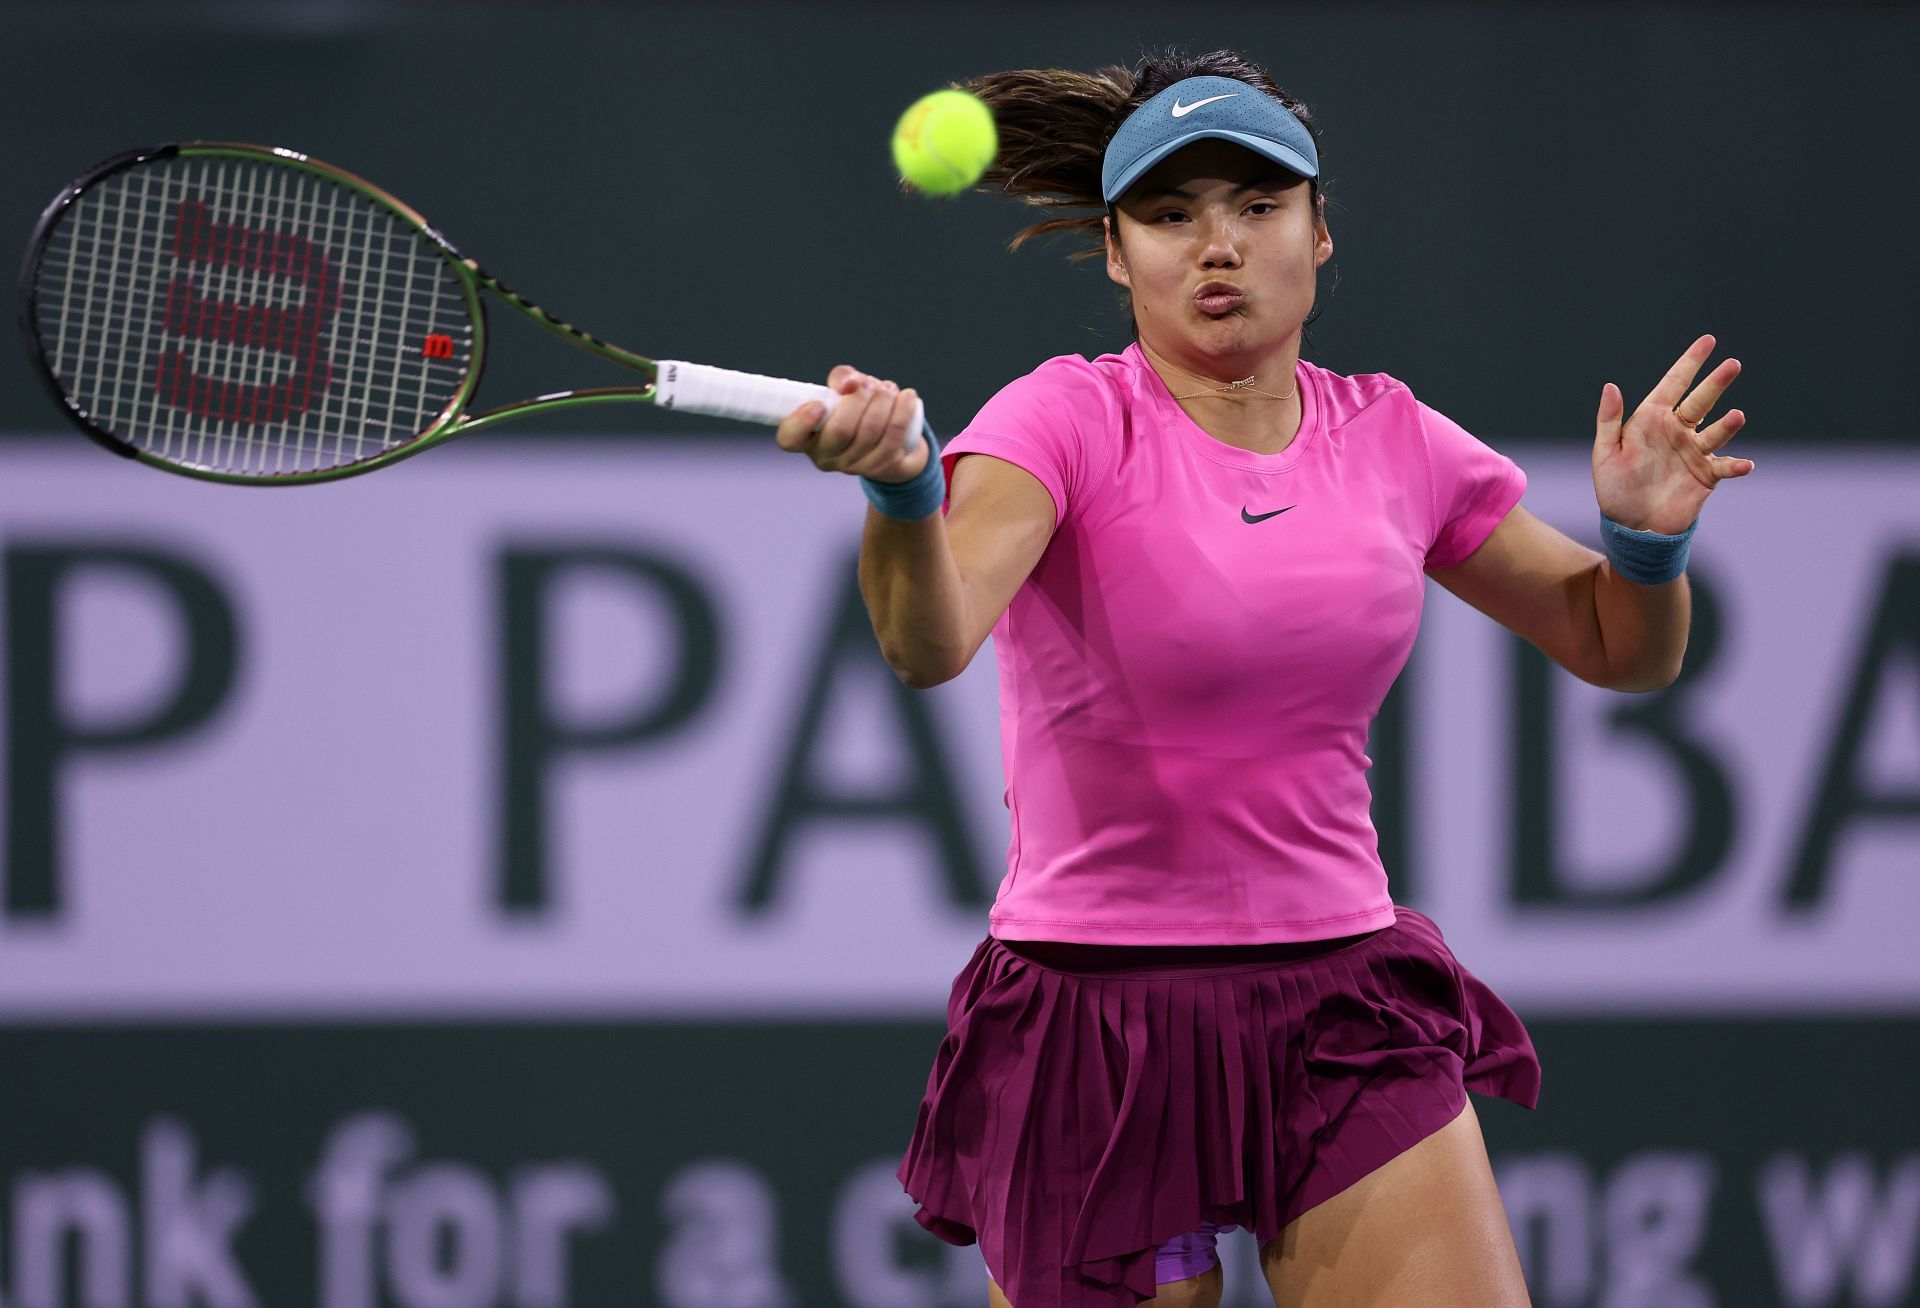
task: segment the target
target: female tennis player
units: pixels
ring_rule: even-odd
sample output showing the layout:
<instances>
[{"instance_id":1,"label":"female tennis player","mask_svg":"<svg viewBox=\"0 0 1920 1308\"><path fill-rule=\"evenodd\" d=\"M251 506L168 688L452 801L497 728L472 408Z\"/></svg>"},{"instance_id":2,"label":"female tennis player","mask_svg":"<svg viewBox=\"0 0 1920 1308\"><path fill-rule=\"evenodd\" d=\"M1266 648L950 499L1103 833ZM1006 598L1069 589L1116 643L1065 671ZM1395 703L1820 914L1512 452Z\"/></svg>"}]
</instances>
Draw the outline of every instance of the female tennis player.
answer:
<instances>
[{"instance_id":1,"label":"female tennis player","mask_svg":"<svg viewBox=\"0 0 1920 1308\"><path fill-rule=\"evenodd\" d=\"M962 672L991 631L998 658L1012 841L987 936L952 987L948 1021L900 1176L925 1227L950 1243L980 1243L999 1308L1123 1308L1220 1303L1217 1231L1250 1228L1279 1308L1503 1308L1529 1299L1467 1089L1533 1106L1541 1078L1532 1043L1513 1011L1456 961L1432 921L1390 901L1369 813L1367 729L1414 642L1427 575L1587 681L1626 692L1666 686L1677 675L1689 627L1686 544L1707 495L1753 465L1715 453L1745 422L1738 409L1701 426L1740 366L1729 358L1692 386L1715 341L1699 338L1629 417L1615 385L1602 386L1592 463L1605 555L1566 538L1521 507L1524 473L1383 373L1342 377L1298 357L1320 270L1332 253L1313 118L1244 56L1220 52L1101 71L1007 71L967 83L996 110L1004 151L986 181L1037 204L1088 207L1020 234L1079 227L1101 238L1109 277L1128 291L1138 340L1118 356L1053 358L998 392L936 459L904 445L913 392L842 366L828 380L844 399L817 433L818 405L795 412L776 439L825 470L861 475L869 501L859 576L882 650L908 685L932 687Z\"/></svg>"}]
</instances>

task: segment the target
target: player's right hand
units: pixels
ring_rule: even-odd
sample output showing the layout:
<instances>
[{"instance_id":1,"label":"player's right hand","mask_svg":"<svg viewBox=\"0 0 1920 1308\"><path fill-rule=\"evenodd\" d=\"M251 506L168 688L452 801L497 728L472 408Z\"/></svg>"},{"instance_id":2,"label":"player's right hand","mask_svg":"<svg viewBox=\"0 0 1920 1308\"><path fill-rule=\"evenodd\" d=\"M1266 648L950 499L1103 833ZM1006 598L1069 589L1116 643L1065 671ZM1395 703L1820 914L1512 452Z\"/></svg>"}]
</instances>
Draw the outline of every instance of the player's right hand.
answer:
<instances>
[{"instance_id":1,"label":"player's right hand","mask_svg":"<svg viewBox=\"0 0 1920 1308\"><path fill-rule=\"evenodd\" d=\"M872 377L844 364L834 368L826 381L829 388L842 396L822 422L823 405L816 401L803 405L787 417L776 430L776 441L782 449L806 455L819 470L868 477L885 482L908 482L923 469L930 452L928 443L910 430L916 410L916 390L900 389L894 382Z\"/></svg>"}]
</instances>

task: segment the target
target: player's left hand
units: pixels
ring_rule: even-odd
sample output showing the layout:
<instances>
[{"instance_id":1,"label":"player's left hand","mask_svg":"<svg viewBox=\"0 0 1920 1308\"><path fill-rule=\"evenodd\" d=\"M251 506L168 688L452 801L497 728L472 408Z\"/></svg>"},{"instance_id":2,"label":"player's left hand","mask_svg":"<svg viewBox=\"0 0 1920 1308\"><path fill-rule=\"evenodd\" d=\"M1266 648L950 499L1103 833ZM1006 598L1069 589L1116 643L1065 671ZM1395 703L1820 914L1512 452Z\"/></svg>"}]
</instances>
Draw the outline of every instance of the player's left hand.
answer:
<instances>
[{"instance_id":1,"label":"player's left hand","mask_svg":"<svg viewBox=\"0 0 1920 1308\"><path fill-rule=\"evenodd\" d=\"M1753 461L1716 454L1745 424L1745 414L1734 408L1709 426L1699 427L1742 368L1736 359L1723 360L1690 394L1687 389L1713 350L1716 338L1705 334L1691 345L1622 426L1625 399L1612 382L1603 385L1592 464L1596 495L1601 511L1624 527L1670 535L1681 533L1694 521L1707 497L1722 480L1746 475L1754 469Z\"/></svg>"}]
</instances>

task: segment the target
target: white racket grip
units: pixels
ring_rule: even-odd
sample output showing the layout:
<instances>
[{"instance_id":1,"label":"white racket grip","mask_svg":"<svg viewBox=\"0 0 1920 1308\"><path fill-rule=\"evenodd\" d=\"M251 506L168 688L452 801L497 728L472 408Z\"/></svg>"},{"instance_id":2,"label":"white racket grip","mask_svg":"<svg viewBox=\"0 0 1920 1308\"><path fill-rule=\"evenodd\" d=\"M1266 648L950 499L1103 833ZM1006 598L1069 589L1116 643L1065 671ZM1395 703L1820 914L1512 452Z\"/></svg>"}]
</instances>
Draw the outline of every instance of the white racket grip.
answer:
<instances>
[{"instance_id":1,"label":"white racket grip","mask_svg":"<svg viewBox=\"0 0 1920 1308\"><path fill-rule=\"evenodd\" d=\"M661 360L656 362L656 404L660 407L776 426L801 405L811 401L821 401L829 414L842 396L825 386L682 361ZM916 448L924 421L924 402L916 394L914 419L909 430L908 450Z\"/></svg>"}]
</instances>

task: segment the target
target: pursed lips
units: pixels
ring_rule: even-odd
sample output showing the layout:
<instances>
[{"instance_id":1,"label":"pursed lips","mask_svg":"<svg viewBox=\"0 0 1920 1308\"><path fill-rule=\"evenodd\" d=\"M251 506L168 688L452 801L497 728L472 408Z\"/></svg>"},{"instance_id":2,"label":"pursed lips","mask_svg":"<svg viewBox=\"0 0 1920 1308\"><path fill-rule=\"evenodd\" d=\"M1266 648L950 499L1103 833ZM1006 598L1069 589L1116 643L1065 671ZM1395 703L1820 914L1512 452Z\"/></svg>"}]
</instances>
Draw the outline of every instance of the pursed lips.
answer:
<instances>
[{"instance_id":1,"label":"pursed lips","mask_svg":"<svg viewBox=\"0 0 1920 1308\"><path fill-rule=\"evenodd\" d=\"M1245 302L1244 292L1231 284L1222 282L1208 282L1199 287L1194 294L1194 303L1204 312L1210 314L1222 314L1237 308Z\"/></svg>"}]
</instances>

